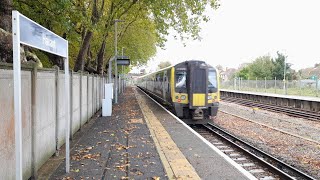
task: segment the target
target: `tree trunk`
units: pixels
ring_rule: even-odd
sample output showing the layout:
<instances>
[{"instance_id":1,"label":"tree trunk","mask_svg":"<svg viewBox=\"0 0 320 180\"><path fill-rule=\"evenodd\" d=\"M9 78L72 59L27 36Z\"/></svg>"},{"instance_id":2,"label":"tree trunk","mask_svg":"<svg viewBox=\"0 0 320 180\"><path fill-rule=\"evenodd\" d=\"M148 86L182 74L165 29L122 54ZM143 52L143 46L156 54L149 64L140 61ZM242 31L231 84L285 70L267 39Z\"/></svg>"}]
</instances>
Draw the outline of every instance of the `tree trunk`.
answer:
<instances>
[{"instance_id":1,"label":"tree trunk","mask_svg":"<svg viewBox=\"0 0 320 180\"><path fill-rule=\"evenodd\" d=\"M12 17L11 19L12 13L12 0L0 0L0 28L4 29L5 31L10 32L12 31Z\"/></svg>"},{"instance_id":2,"label":"tree trunk","mask_svg":"<svg viewBox=\"0 0 320 180\"><path fill-rule=\"evenodd\" d=\"M75 63L74 70L76 72L80 70L83 71L84 69L84 63L85 55L86 55L90 44L90 40L91 40L93 34L92 31L87 31L87 32L83 41L82 45L80 49Z\"/></svg>"},{"instance_id":3,"label":"tree trunk","mask_svg":"<svg viewBox=\"0 0 320 180\"><path fill-rule=\"evenodd\" d=\"M105 36L105 38L104 38L100 49L98 54L97 61L97 73L101 75L102 73L103 75L103 67L104 55L106 47L106 38L108 36Z\"/></svg>"}]
</instances>

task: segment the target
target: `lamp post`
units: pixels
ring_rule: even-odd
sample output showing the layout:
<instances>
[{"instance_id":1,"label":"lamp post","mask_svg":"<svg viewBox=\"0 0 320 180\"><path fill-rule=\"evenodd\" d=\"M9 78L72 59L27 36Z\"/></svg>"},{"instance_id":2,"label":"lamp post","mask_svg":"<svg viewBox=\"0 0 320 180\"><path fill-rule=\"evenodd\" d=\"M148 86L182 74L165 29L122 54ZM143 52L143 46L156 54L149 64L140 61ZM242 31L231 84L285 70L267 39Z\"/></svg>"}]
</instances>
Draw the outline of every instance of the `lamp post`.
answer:
<instances>
[{"instance_id":1,"label":"lamp post","mask_svg":"<svg viewBox=\"0 0 320 180\"><path fill-rule=\"evenodd\" d=\"M117 54L118 56L117 47L117 23L120 22L125 22L122 20L116 19L114 20L115 24L115 83L114 81L115 87L115 104L119 103L118 102L118 77L117 62L117 57L118 59Z\"/></svg>"},{"instance_id":2,"label":"lamp post","mask_svg":"<svg viewBox=\"0 0 320 180\"><path fill-rule=\"evenodd\" d=\"M124 66L122 66L122 78L121 89L121 93L123 93L124 89ZM122 58L124 55L124 49L126 48L122 47Z\"/></svg>"}]
</instances>

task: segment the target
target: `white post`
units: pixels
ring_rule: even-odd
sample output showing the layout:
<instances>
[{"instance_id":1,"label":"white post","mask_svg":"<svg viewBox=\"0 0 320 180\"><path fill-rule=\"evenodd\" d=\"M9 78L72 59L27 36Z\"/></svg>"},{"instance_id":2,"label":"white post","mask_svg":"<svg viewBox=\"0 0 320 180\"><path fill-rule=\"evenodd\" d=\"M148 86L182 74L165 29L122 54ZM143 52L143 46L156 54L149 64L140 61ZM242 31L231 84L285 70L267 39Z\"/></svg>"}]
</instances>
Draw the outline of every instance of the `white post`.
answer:
<instances>
[{"instance_id":1,"label":"white post","mask_svg":"<svg viewBox=\"0 0 320 180\"><path fill-rule=\"evenodd\" d=\"M265 79L265 92L267 92L267 87L266 76Z\"/></svg>"},{"instance_id":2,"label":"white post","mask_svg":"<svg viewBox=\"0 0 320 180\"><path fill-rule=\"evenodd\" d=\"M277 80L275 76L274 86L275 90L275 94L276 92L276 87L277 89L276 85L276 82Z\"/></svg>"},{"instance_id":3,"label":"white post","mask_svg":"<svg viewBox=\"0 0 320 180\"><path fill-rule=\"evenodd\" d=\"M286 58L284 61L284 72L283 85L284 94L286 94Z\"/></svg>"},{"instance_id":4,"label":"white post","mask_svg":"<svg viewBox=\"0 0 320 180\"><path fill-rule=\"evenodd\" d=\"M14 108L15 130L15 148L16 176L16 180L22 180L23 176L22 161L22 131L21 110L21 71L20 50L20 33L19 12L15 11L12 11L12 29L13 37L12 35L13 45L13 58L14 80Z\"/></svg>"},{"instance_id":5,"label":"white post","mask_svg":"<svg viewBox=\"0 0 320 180\"><path fill-rule=\"evenodd\" d=\"M70 89L69 84L70 86L69 75L69 70L68 55L65 59L64 63L65 77L65 106L66 112L65 117L66 117L65 121L66 125L65 129L66 137L65 135L66 147L65 145L66 151L66 173L69 173L70 171L70 150L69 146L70 126L70 107L69 103L70 99ZM68 53L68 47L67 49L67 55Z\"/></svg>"},{"instance_id":6,"label":"white post","mask_svg":"<svg viewBox=\"0 0 320 180\"><path fill-rule=\"evenodd\" d=\"M115 45L115 83L114 81L115 89L115 104L119 103L118 102L118 79L117 75L118 77L117 64L117 24L118 20L116 18L115 23L115 43L114 41Z\"/></svg>"}]
</instances>

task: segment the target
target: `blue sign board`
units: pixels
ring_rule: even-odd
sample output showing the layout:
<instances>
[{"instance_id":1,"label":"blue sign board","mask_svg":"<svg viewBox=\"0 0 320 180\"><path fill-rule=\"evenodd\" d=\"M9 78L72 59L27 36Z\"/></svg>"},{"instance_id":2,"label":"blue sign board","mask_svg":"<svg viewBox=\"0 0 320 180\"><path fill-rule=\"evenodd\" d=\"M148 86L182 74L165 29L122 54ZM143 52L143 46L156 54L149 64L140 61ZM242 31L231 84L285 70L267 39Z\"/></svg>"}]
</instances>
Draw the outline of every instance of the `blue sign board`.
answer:
<instances>
[{"instance_id":1,"label":"blue sign board","mask_svg":"<svg viewBox=\"0 0 320 180\"><path fill-rule=\"evenodd\" d=\"M66 57L68 56L68 50L67 52L68 46L68 41L58 36L52 32L24 16L20 14L18 15L20 15L19 20L20 18L20 42L25 45L37 48L50 53L55 54L59 56Z\"/></svg>"}]
</instances>

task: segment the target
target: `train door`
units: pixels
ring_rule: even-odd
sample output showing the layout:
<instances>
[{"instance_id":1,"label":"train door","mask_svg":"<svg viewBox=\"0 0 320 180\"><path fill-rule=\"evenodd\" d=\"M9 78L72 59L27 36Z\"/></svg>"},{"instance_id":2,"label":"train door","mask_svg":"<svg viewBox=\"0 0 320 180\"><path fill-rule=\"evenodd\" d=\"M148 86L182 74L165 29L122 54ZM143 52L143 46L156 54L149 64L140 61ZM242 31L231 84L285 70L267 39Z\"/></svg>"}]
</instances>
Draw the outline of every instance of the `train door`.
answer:
<instances>
[{"instance_id":1,"label":"train door","mask_svg":"<svg viewBox=\"0 0 320 180\"><path fill-rule=\"evenodd\" d=\"M208 83L208 69L206 63L196 62L194 63L189 63L188 66L188 82L189 88L188 86L189 105L189 109L193 109L197 107L204 107L207 105Z\"/></svg>"},{"instance_id":2,"label":"train door","mask_svg":"<svg viewBox=\"0 0 320 180\"><path fill-rule=\"evenodd\" d=\"M167 86L167 82L168 84L167 77L167 73L166 72L168 71L164 71L163 74L163 78L162 85L163 83L162 87L162 91L163 99L166 100L166 96L167 88L166 90Z\"/></svg>"}]
</instances>

